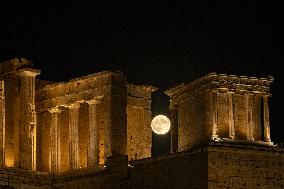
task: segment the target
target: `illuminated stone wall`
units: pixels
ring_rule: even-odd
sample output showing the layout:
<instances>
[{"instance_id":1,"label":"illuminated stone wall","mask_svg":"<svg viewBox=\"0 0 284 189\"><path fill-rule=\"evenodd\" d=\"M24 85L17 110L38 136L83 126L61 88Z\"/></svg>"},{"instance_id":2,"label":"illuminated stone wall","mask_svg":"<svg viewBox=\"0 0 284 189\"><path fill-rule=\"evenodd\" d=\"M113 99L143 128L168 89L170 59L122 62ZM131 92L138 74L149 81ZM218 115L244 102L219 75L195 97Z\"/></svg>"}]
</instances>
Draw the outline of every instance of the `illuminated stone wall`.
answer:
<instances>
[{"instance_id":1,"label":"illuminated stone wall","mask_svg":"<svg viewBox=\"0 0 284 189\"><path fill-rule=\"evenodd\" d=\"M257 143L260 142L272 145L270 138L269 111L268 97L271 97L269 85L274 78L260 78L240 76L220 74L213 73L196 80L188 84L182 84L165 92L170 96L170 105L169 109L171 113L173 125L173 129L172 138L174 139L172 145L172 151L183 151L207 142L211 140L218 140L249 141Z\"/></svg>"},{"instance_id":2,"label":"illuminated stone wall","mask_svg":"<svg viewBox=\"0 0 284 189\"><path fill-rule=\"evenodd\" d=\"M0 148L0 167L14 167L47 172L56 173L87 168L92 169L97 169L105 164L106 158L116 154L129 154L129 159L139 159L151 156L151 141L152 134L150 125L151 119L151 94L155 88L141 85L127 85L126 77L120 72L113 72L107 71L98 73L64 82L55 83L47 81L36 80L35 77L40 71L29 68L32 64L30 60L17 58L1 63L0 67L1 85L0 92L1 98L0 105L1 109Z\"/></svg>"},{"instance_id":3,"label":"illuminated stone wall","mask_svg":"<svg viewBox=\"0 0 284 189\"><path fill-rule=\"evenodd\" d=\"M0 167L4 167L5 165L5 94L4 81L1 81L0 79Z\"/></svg>"},{"instance_id":4,"label":"illuminated stone wall","mask_svg":"<svg viewBox=\"0 0 284 189\"><path fill-rule=\"evenodd\" d=\"M19 142L19 127L18 129L19 121L19 111L16 111L20 108L19 106L20 102L18 86L17 84L19 80L14 73L8 77L3 78L4 83L5 103L5 126L6 124L5 131L5 165L9 167L11 167L18 166Z\"/></svg>"},{"instance_id":5,"label":"illuminated stone wall","mask_svg":"<svg viewBox=\"0 0 284 189\"><path fill-rule=\"evenodd\" d=\"M13 59L0 64L0 188L31 188L38 189L61 188L167 188L194 188L198 189L207 188L284 188L284 149L273 144L270 140L269 109L270 85L272 78L259 78L219 74L213 73L187 84L180 85L166 92L170 97L171 132L172 146L171 154L155 158L151 157L152 133L150 125L151 121L151 93L157 89L150 86L128 84L124 75L119 72L102 72L64 82L54 83L34 79L40 71L30 68L31 62L25 59Z\"/></svg>"},{"instance_id":6,"label":"illuminated stone wall","mask_svg":"<svg viewBox=\"0 0 284 189\"><path fill-rule=\"evenodd\" d=\"M220 144L216 143L209 148L208 157L208 188L259 188L263 189L280 188L284 188L284 152L283 148L273 147L275 148L260 146L255 146L245 143L240 146L233 144Z\"/></svg>"},{"instance_id":7,"label":"illuminated stone wall","mask_svg":"<svg viewBox=\"0 0 284 189\"><path fill-rule=\"evenodd\" d=\"M37 101L38 121L45 131L38 135L42 137L37 144L40 146L47 144L46 140L50 140L50 145L38 152L42 158L41 162L49 162L48 167L46 163L42 166L42 170L50 169L51 172L58 172L95 166L104 164L107 157L117 153L126 154L126 81L124 75L119 73L105 72L92 75L85 77L72 80L70 82L50 84L38 89L36 93ZM46 114L50 114L47 119Z\"/></svg>"},{"instance_id":8,"label":"illuminated stone wall","mask_svg":"<svg viewBox=\"0 0 284 189\"><path fill-rule=\"evenodd\" d=\"M204 112L208 111L208 105L207 101L206 94L198 95L194 94L189 96L187 97L189 98L184 99L177 105L178 113L177 119L178 125L178 151L183 151L195 146L198 143L200 143L206 139L206 128L208 127L204 113Z\"/></svg>"},{"instance_id":9,"label":"illuminated stone wall","mask_svg":"<svg viewBox=\"0 0 284 189\"><path fill-rule=\"evenodd\" d=\"M136 160L144 158L151 157L152 139L151 118L152 120L151 109L151 93L157 89L147 86L128 85L127 90L128 95L127 98L127 152L129 160Z\"/></svg>"},{"instance_id":10,"label":"illuminated stone wall","mask_svg":"<svg viewBox=\"0 0 284 189\"><path fill-rule=\"evenodd\" d=\"M151 141L152 133L150 125L151 119L151 94L154 90L154 87L130 85L126 83L126 78L122 73L106 72L102 72L84 77L71 80L67 82L40 85L36 92L36 99L38 123L41 128L38 131L39 140L37 153L41 164L37 166L40 171L49 171L54 173L87 168L97 168L104 165L107 157L116 154L129 154L129 159L139 159L151 156Z\"/></svg>"},{"instance_id":11,"label":"illuminated stone wall","mask_svg":"<svg viewBox=\"0 0 284 189\"><path fill-rule=\"evenodd\" d=\"M239 144L231 143L213 142L191 151L176 153L169 156L150 158L134 161L128 167L128 157L123 155L112 156L107 158L106 167L94 170L86 169L81 169L74 172L66 172L55 176L49 174L37 172L26 172L22 170L6 170L0 169L1 176L0 179L0 185L7 185L8 181L10 186L21 188L91 188L130 188L141 189L146 188L169 189L181 189L186 188L203 189L228 188L232 189L237 188L243 188L280 189L284 187L284 149L277 147L271 148L271 146L252 145L248 143Z\"/></svg>"},{"instance_id":12,"label":"illuminated stone wall","mask_svg":"<svg viewBox=\"0 0 284 189\"><path fill-rule=\"evenodd\" d=\"M5 128L3 132L5 136L2 137L3 142L2 146L4 150L2 154L3 160L2 166L7 167L17 167L35 170L36 168L36 125L35 102L34 96L35 92L35 77L41 72L38 70L29 68L31 62L25 58L19 59L15 58L0 64L0 77L4 91L1 98L4 101L1 106L3 108L1 116L2 123L5 123Z\"/></svg>"}]
</instances>

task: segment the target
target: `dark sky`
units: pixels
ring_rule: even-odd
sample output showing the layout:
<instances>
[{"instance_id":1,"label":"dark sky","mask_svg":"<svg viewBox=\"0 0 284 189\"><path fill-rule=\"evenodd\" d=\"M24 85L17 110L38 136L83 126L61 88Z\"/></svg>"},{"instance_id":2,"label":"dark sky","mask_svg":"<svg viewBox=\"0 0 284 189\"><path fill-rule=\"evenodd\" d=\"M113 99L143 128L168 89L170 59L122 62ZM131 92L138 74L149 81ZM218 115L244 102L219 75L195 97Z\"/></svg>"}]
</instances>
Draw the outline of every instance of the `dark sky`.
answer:
<instances>
[{"instance_id":1,"label":"dark sky","mask_svg":"<svg viewBox=\"0 0 284 189\"><path fill-rule=\"evenodd\" d=\"M159 2L145 4L137 2L131 4L120 1L116 4L96 3L92 5L85 5L71 2L63 6L59 5L45 4L29 6L1 6L0 21L1 34L0 39L0 61L15 57L24 57L32 59L36 68L43 70L40 78L44 79L60 81L104 70L120 70L126 74L130 83L153 85L161 89L154 95L153 110L154 114L166 111L167 99L162 92L182 82L188 82L211 72L264 77L271 75L275 78L272 88L273 96L271 100L271 123L272 139L277 142L284 139L284 118L282 108L284 104L283 96L284 82L283 69L284 51L283 47L284 39L284 8L278 4L249 1L245 3L234 1L207 4L203 2L187 4L181 2L174 4L168 4Z\"/></svg>"}]
</instances>

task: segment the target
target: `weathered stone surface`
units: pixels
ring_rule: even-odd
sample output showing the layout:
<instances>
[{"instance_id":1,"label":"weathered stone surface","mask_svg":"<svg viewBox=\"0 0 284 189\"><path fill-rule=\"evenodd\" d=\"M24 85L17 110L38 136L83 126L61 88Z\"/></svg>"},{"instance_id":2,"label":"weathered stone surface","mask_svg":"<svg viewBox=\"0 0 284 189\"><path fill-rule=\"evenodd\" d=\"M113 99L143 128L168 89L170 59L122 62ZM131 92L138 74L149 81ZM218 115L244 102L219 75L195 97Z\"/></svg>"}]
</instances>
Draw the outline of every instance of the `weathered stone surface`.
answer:
<instances>
[{"instance_id":1,"label":"weathered stone surface","mask_svg":"<svg viewBox=\"0 0 284 189\"><path fill-rule=\"evenodd\" d=\"M127 90L128 95L127 98L127 111L126 109L127 115L127 152L129 160L136 160L149 157L151 156L152 140L151 119L151 93L157 89L152 87L142 86L128 85Z\"/></svg>"},{"instance_id":2,"label":"weathered stone surface","mask_svg":"<svg viewBox=\"0 0 284 189\"><path fill-rule=\"evenodd\" d=\"M0 79L0 167L4 167L5 165L5 132L6 128L5 127L5 102L4 81L1 81Z\"/></svg>"},{"instance_id":3,"label":"weathered stone surface","mask_svg":"<svg viewBox=\"0 0 284 189\"><path fill-rule=\"evenodd\" d=\"M255 146L248 144L241 145L231 144L222 144L214 143L208 150L208 188L259 188L263 189L280 188L284 188L284 174L283 176L284 168L283 166L284 162L284 153L283 149L275 147L267 146Z\"/></svg>"},{"instance_id":4,"label":"weathered stone surface","mask_svg":"<svg viewBox=\"0 0 284 189\"><path fill-rule=\"evenodd\" d=\"M126 76L119 72L102 72L64 82L54 83L34 79L40 71L27 68L33 64L25 59L13 59L0 64L0 188L33 188L37 189L62 188L178 188L284 188L284 149L273 144L270 140L269 112L268 99L270 95L269 86L273 78L259 78L212 73L188 84L182 84L166 92L170 97L170 112L172 124L171 135L171 154L155 158L151 158L152 135L151 124L151 95L157 88L143 85L132 85L127 83Z\"/></svg>"},{"instance_id":5,"label":"weathered stone surface","mask_svg":"<svg viewBox=\"0 0 284 189\"><path fill-rule=\"evenodd\" d=\"M269 111L268 106L268 96L270 96L269 87L274 78L260 78L240 76L220 74L213 73L187 84L183 84L167 91L166 94L170 96L170 111L177 111L174 122L178 123L178 133L174 133L178 136L178 151L183 151L195 146L197 146L209 140L229 139L236 140L262 141L272 145L270 138ZM176 139L176 136L171 137Z\"/></svg>"}]
</instances>

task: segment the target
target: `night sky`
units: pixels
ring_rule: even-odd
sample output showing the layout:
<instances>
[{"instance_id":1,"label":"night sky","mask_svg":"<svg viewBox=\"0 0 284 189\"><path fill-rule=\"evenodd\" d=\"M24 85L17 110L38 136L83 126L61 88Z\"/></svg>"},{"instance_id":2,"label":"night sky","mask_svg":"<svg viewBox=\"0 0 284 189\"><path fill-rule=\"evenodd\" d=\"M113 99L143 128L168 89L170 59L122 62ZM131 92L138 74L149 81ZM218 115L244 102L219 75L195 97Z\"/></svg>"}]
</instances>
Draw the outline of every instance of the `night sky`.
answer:
<instances>
[{"instance_id":1,"label":"night sky","mask_svg":"<svg viewBox=\"0 0 284 189\"><path fill-rule=\"evenodd\" d=\"M245 3L234 1L205 4L201 2L188 4L183 3L169 4L159 2L146 4L137 2L131 4L120 1L116 4L97 3L93 5L81 4L69 2L63 6L50 4L15 6L1 5L0 16L0 62L15 57L25 57L33 61L35 67L41 69L42 73L39 78L48 80L61 81L105 70L120 70L126 74L130 83L152 85L161 89L153 95L153 115L160 113L167 114L168 99L162 92L182 82L187 83L201 76L214 72L262 77L272 76L276 79L271 88L273 96L270 103L272 141L277 142L284 141L284 119L283 112L284 102L283 98L284 80L283 72L284 56L284 8L278 4L249 1ZM160 141L166 141L163 137Z\"/></svg>"}]
</instances>

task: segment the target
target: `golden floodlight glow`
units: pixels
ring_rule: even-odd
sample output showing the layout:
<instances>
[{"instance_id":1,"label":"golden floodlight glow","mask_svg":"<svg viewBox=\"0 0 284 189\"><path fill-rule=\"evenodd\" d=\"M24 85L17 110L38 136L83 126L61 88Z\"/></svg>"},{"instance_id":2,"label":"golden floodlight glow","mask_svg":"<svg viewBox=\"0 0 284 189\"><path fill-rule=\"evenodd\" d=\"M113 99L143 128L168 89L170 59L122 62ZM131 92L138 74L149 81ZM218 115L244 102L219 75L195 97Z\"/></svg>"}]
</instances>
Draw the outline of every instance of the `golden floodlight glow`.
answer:
<instances>
[{"instance_id":1,"label":"golden floodlight glow","mask_svg":"<svg viewBox=\"0 0 284 189\"><path fill-rule=\"evenodd\" d=\"M170 121L166 116L162 115L158 115L154 117L151 123L152 130L157 134L166 134L170 129L170 125L171 127Z\"/></svg>"},{"instance_id":2,"label":"golden floodlight glow","mask_svg":"<svg viewBox=\"0 0 284 189\"><path fill-rule=\"evenodd\" d=\"M14 159L12 158L7 158L6 156L5 163L7 167L14 167Z\"/></svg>"}]
</instances>

